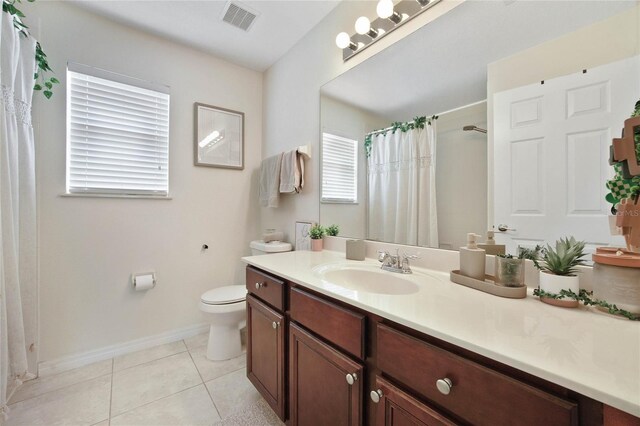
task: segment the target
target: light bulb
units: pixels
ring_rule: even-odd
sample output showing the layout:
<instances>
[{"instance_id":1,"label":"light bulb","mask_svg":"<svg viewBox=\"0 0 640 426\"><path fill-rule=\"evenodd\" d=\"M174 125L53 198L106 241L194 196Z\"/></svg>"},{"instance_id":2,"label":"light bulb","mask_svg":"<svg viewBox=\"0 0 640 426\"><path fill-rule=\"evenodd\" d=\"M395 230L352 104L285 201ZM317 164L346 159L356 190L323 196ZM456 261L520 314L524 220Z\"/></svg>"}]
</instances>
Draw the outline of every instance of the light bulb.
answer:
<instances>
[{"instance_id":1,"label":"light bulb","mask_svg":"<svg viewBox=\"0 0 640 426\"><path fill-rule=\"evenodd\" d=\"M348 47L351 43L350 37L348 33L344 32L342 32L337 35L336 40L336 44L339 48L343 49Z\"/></svg>"},{"instance_id":2,"label":"light bulb","mask_svg":"<svg viewBox=\"0 0 640 426\"><path fill-rule=\"evenodd\" d=\"M362 16L357 19L355 23L355 29L357 33L362 35L368 33L371 27L370 24L370 20L366 17Z\"/></svg>"},{"instance_id":3,"label":"light bulb","mask_svg":"<svg viewBox=\"0 0 640 426\"><path fill-rule=\"evenodd\" d=\"M393 4L392 0L380 0L377 5L376 9L377 13L380 18L384 19L388 18L393 15L394 10L393 9Z\"/></svg>"}]
</instances>

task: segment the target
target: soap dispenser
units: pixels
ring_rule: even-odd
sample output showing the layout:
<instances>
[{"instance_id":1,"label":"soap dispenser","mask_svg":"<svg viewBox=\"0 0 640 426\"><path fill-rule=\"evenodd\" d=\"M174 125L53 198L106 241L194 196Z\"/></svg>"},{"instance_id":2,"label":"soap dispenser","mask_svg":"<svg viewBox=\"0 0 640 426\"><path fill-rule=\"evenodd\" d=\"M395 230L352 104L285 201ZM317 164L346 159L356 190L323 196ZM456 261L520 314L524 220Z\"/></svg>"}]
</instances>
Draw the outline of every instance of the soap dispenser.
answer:
<instances>
[{"instance_id":1,"label":"soap dispenser","mask_svg":"<svg viewBox=\"0 0 640 426\"><path fill-rule=\"evenodd\" d=\"M485 250L478 248L477 243L477 239L480 235L473 233L467 233L467 247L460 247L460 274L479 280L484 281L485 279L485 262L486 254Z\"/></svg>"},{"instance_id":2,"label":"soap dispenser","mask_svg":"<svg viewBox=\"0 0 640 426\"><path fill-rule=\"evenodd\" d=\"M503 244L496 244L494 237L496 231L490 230L487 233L487 241L483 244L478 244L478 248L484 249L487 255L504 255L506 252L506 246Z\"/></svg>"}]
</instances>

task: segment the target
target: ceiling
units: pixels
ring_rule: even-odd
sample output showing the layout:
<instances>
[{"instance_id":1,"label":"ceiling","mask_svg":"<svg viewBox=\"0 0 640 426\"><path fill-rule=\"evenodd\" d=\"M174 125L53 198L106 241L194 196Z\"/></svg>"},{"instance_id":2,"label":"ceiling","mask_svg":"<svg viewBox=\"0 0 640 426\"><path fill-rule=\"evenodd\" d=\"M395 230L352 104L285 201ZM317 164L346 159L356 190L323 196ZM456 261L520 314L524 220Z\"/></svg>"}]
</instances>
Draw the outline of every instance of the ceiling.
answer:
<instances>
[{"instance_id":1,"label":"ceiling","mask_svg":"<svg viewBox=\"0 0 640 426\"><path fill-rule=\"evenodd\" d=\"M515 1L467 1L389 48L384 50L323 86L322 93L383 117L391 121L405 121L419 115L432 115L486 99L487 95L487 65L520 51L635 7L636 1L545 1L519 0Z\"/></svg>"},{"instance_id":2,"label":"ceiling","mask_svg":"<svg viewBox=\"0 0 640 426\"><path fill-rule=\"evenodd\" d=\"M175 0L171 1L155 0L138 1L88 0L74 0L73 4L97 14L127 25L198 49L237 64L259 71L266 70L289 50L312 28L339 4L340 0L271 1L271 0L239 2L259 14L248 33L220 20L227 0Z\"/></svg>"}]
</instances>

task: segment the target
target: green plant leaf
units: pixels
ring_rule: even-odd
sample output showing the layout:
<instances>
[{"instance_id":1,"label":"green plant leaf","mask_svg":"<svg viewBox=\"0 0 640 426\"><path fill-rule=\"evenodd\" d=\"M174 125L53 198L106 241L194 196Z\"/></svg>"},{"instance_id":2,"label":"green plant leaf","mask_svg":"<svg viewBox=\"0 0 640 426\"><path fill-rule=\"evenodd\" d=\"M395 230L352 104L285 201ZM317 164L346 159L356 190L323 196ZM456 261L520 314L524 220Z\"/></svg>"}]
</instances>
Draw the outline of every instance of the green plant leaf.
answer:
<instances>
[{"instance_id":1,"label":"green plant leaf","mask_svg":"<svg viewBox=\"0 0 640 426\"><path fill-rule=\"evenodd\" d=\"M52 89L53 85L50 81L47 81L44 83L45 85L48 89Z\"/></svg>"},{"instance_id":2,"label":"green plant leaf","mask_svg":"<svg viewBox=\"0 0 640 426\"><path fill-rule=\"evenodd\" d=\"M46 98L49 99L52 97L53 93L51 91L47 90L46 89L43 93Z\"/></svg>"},{"instance_id":3,"label":"green plant leaf","mask_svg":"<svg viewBox=\"0 0 640 426\"><path fill-rule=\"evenodd\" d=\"M33 89L36 91L42 90L42 86L39 84L35 84Z\"/></svg>"},{"instance_id":4,"label":"green plant leaf","mask_svg":"<svg viewBox=\"0 0 640 426\"><path fill-rule=\"evenodd\" d=\"M58 84L61 82L56 78L54 77L51 77L50 81L53 83Z\"/></svg>"}]
</instances>

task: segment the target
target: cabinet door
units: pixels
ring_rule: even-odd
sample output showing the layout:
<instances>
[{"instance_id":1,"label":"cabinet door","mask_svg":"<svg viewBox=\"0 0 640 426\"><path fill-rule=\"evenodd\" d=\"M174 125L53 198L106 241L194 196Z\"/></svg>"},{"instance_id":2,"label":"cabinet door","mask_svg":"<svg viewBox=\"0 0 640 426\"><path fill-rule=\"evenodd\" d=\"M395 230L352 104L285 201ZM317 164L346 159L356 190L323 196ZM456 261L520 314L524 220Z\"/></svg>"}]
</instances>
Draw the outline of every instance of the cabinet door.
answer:
<instances>
[{"instance_id":1,"label":"cabinet door","mask_svg":"<svg viewBox=\"0 0 640 426\"><path fill-rule=\"evenodd\" d=\"M285 323L284 316L270 308L253 296L247 296L247 323L248 327L247 350L247 376L275 412L281 419L285 421L285 391L284 387L285 379Z\"/></svg>"},{"instance_id":2,"label":"cabinet door","mask_svg":"<svg viewBox=\"0 0 640 426\"><path fill-rule=\"evenodd\" d=\"M363 366L329 346L292 322L290 328L290 420L292 425L315 426L351 426L360 425L362 421L362 388Z\"/></svg>"},{"instance_id":3,"label":"cabinet door","mask_svg":"<svg viewBox=\"0 0 640 426\"><path fill-rule=\"evenodd\" d=\"M376 404L375 415L375 426L447 426L455 424L425 404L414 398L409 395L380 377L376 377L375 389L371 393L371 400Z\"/></svg>"}]
</instances>

